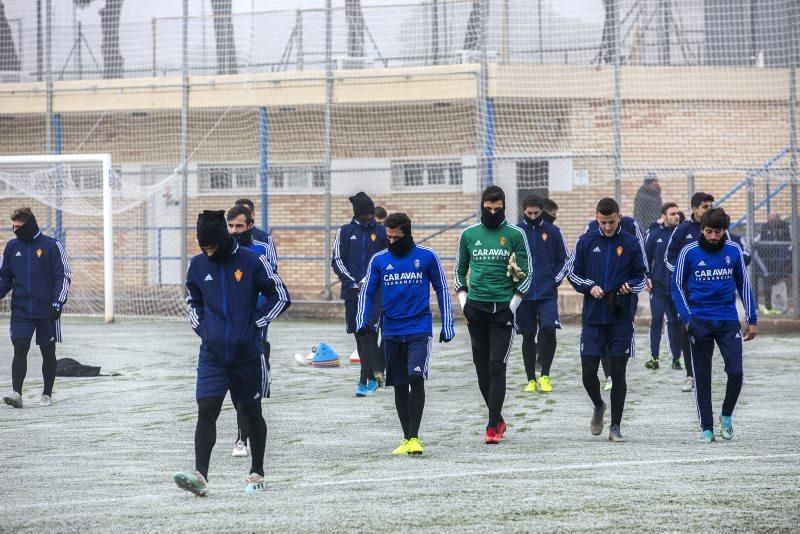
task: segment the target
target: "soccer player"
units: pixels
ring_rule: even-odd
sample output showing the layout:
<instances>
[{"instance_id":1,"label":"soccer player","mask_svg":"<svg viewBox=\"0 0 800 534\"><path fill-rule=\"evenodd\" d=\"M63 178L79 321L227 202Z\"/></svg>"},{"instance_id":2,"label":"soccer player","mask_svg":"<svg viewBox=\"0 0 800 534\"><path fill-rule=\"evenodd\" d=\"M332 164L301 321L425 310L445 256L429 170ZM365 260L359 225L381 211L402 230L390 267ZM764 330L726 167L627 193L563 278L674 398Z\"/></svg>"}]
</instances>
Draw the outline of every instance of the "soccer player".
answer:
<instances>
[{"instance_id":1,"label":"soccer player","mask_svg":"<svg viewBox=\"0 0 800 534\"><path fill-rule=\"evenodd\" d=\"M278 272L278 259L276 249L270 233L265 230L260 229L254 224L249 228L253 241L262 244L266 247L266 257L274 271ZM247 198L242 198L235 201L235 206L243 206L249 209L252 218L254 221L255 213L253 201Z\"/></svg>"},{"instance_id":2,"label":"soccer player","mask_svg":"<svg viewBox=\"0 0 800 534\"><path fill-rule=\"evenodd\" d=\"M651 314L649 334L651 358L644 365L649 369L658 369L660 348L664 319L666 314L668 344L672 357L672 369L682 370L680 360L683 336L682 327L678 318L676 309L671 297L671 274L665 263L664 257L670 237L679 223L680 216L677 204L673 202L668 202L662 205L660 218L649 227L645 246L649 271L648 286ZM690 357L687 350L686 364L690 366Z\"/></svg>"},{"instance_id":3,"label":"soccer player","mask_svg":"<svg viewBox=\"0 0 800 534\"><path fill-rule=\"evenodd\" d=\"M556 219L557 219L559 208L556 202L549 198L543 198L542 201L544 211L542 215L544 221L553 224Z\"/></svg>"},{"instance_id":4,"label":"soccer player","mask_svg":"<svg viewBox=\"0 0 800 534\"><path fill-rule=\"evenodd\" d=\"M39 401L39 406L51 406L56 370L56 343L62 341L60 315L67 300L71 275L67 256L61 243L57 240L41 233L30 207L16 209L11 215L12 229L16 237L7 242L0 265L0 299L12 291L10 334L14 352L12 363L12 392L3 397L5 403L16 408L23 408L22 388L27 371L27 356L34 333L42 356L43 391Z\"/></svg>"},{"instance_id":5,"label":"soccer player","mask_svg":"<svg viewBox=\"0 0 800 534\"><path fill-rule=\"evenodd\" d=\"M531 284L529 269L531 261L524 232L518 227L507 222L505 216L505 194L499 186L488 186L481 194L481 222L465 229L460 235L455 268L454 283L462 310L467 321L479 387L489 412L484 441L488 444L498 444L504 437L506 425L501 413L505 396L507 362L512 349L515 327L515 313ZM521 274L518 282L507 275L512 253Z\"/></svg>"},{"instance_id":6,"label":"soccer player","mask_svg":"<svg viewBox=\"0 0 800 534\"><path fill-rule=\"evenodd\" d=\"M383 225L387 217L387 213L386 209L381 206L376 206L375 209L375 219L377 223Z\"/></svg>"},{"instance_id":7,"label":"soccer player","mask_svg":"<svg viewBox=\"0 0 800 534\"><path fill-rule=\"evenodd\" d=\"M530 271L532 279L530 287L516 313L516 325L523 338L522 345L523 360L528 381L525 392L537 392L537 387L544 393L552 391L550 371L556 348L556 330L561 328L558 315L557 288L567 273L569 254L566 244L559 228L544 220L543 200L531 194L523 202L523 218L519 225L525 234L531 257ZM536 374L537 352L541 368L541 373L537 381Z\"/></svg>"},{"instance_id":8,"label":"soccer player","mask_svg":"<svg viewBox=\"0 0 800 534\"><path fill-rule=\"evenodd\" d=\"M197 216L197 237L202 253L191 258L187 274L187 305L191 326L201 339L197 372L196 394L198 417L195 434L195 472L178 472L173 477L179 487L200 496L207 495L209 462L216 439L216 424L226 393L230 391L232 399L246 419L251 451L251 468L246 480L245 492L265 490L263 462L267 428L261 410L261 400L266 392L268 378L260 330L286 310L291 302L285 286L264 256L240 246L228 232L224 211L206 211ZM266 303L258 308L258 295L266 296Z\"/></svg>"},{"instance_id":9,"label":"soccer player","mask_svg":"<svg viewBox=\"0 0 800 534\"><path fill-rule=\"evenodd\" d=\"M647 266L645 247L645 241L637 221L633 217L625 216L621 216L620 221L620 227L622 231L636 237L640 247L643 261ZM606 379L604 387L604 391L608 391L612 389L613 381L610 370L611 364L609 357L607 356L600 359L604 375ZM634 317L638 309L638 294L631 294L630 304L632 309L632 314ZM584 233L591 231L599 232L599 226L596 219L589 222L585 228Z\"/></svg>"},{"instance_id":10,"label":"soccer player","mask_svg":"<svg viewBox=\"0 0 800 534\"><path fill-rule=\"evenodd\" d=\"M331 265L341 282L341 291L340 296L345 302L346 332L355 335L356 345L361 362L361 370L359 382L356 387L355 397L363 397L374 394L379 385L378 380L383 381L380 371L383 367L383 357L379 350L377 329L380 319L380 307L373 307L368 323L372 328L363 336L356 335L356 322L359 292L367 271L368 262L373 255L387 247L385 227L375 222L375 208L372 199L362 191L349 198L353 208L354 215L351 222L339 228L334 242Z\"/></svg>"},{"instance_id":11,"label":"soccer player","mask_svg":"<svg viewBox=\"0 0 800 534\"><path fill-rule=\"evenodd\" d=\"M599 228L583 234L576 244L569 280L578 292L584 294L580 343L583 384L594 405L594 411L590 424L590 430L593 435L599 435L603 430L606 405L602 400L597 373L601 357L610 356L610 371L613 382L611 393L611 425L608 440L616 442L625 441L621 434L620 427L627 390L626 379L626 368L629 356L633 356L634 348L633 309L631 305L632 295L641 292L646 286L646 268L640 246L636 238L621 229L619 207L614 199L604 198L597 204L596 217Z\"/></svg>"},{"instance_id":12,"label":"soccer player","mask_svg":"<svg viewBox=\"0 0 800 534\"><path fill-rule=\"evenodd\" d=\"M730 220L722 208L711 208L704 213L701 220L701 233L697 241L682 248L675 264L672 287L672 294L681 320L687 327L690 337L696 389L695 393L701 430L700 442L709 443L715 441L711 391L711 359L715 341L725 362L724 369L727 375L727 386L720 417L720 436L727 441L733 437L732 415L743 384L742 354L744 341L752 339L757 335L757 317L755 304L741 248L725 236ZM736 303L736 292L742 301L746 318L746 326L741 330Z\"/></svg>"},{"instance_id":13,"label":"soccer player","mask_svg":"<svg viewBox=\"0 0 800 534\"><path fill-rule=\"evenodd\" d=\"M430 307L430 285L435 289L442 323L438 342L448 342L455 336L450 298L445 276L436 253L431 249L414 243L411 230L411 221L405 213L393 213L385 219L388 247L372 256L367 269L366 281L358 301L357 332L359 336L367 335L376 328L369 320L374 297L379 293L386 364L386 386L394 386L396 408L404 435L402 442L392 453L396 455L411 454L422 454L424 450L419 438L419 430L425 402L424 381L428 375L432 336L432 317Z\"/></svg>"},{"instance_id":14,"label":"soccer player","mask_svg":"<svg viewBox=\"0 0 800 534\"><path fill-rule=\"evenodd\" d=\"M255 239L253 235L254 221L252 214L246 204L242 203L235 206L228 211L226 215L228 231L235 238L239 245L266 257L269 259L271 250L267 243ZM238 433L232 456L237 457L246 457L248 453L247 442L248 442L246 421L242 412L236 405ZM267 376L267 388L265 398L270 398L271 375L270 370L270 356L271 348L268 338L268 324L261 329ZM259 295L258 302L258 307L262 307L265 303L264 295Z\"/></svg>"},{"instance_id":15,"label":"soccer player","mask_svg":"<svg viewBox=\"0 0 800 534\"><path fill-rule=\"evenodd\" d=\"M674 272L674 264L681 249L687 245L698 241L702 230L700 222L704 213L712 207L714 202L714 196L704 192L697 192L692 197L690 201L692 212L690 218L679 225L672 234L665 255L665 262L670 272ZM681 388L682 392L691 392L695 386L693 367L689 361L685 361L686 377ZM731 234L726 229L726 238L730 238L742 249L745 265L750 265L750 255L746 245L739 236ZM682 346L689 347L689 338L688 333L685 329L682 333ZM691 355L691 350L684 352Z\"/></svg>"}]
</instances>

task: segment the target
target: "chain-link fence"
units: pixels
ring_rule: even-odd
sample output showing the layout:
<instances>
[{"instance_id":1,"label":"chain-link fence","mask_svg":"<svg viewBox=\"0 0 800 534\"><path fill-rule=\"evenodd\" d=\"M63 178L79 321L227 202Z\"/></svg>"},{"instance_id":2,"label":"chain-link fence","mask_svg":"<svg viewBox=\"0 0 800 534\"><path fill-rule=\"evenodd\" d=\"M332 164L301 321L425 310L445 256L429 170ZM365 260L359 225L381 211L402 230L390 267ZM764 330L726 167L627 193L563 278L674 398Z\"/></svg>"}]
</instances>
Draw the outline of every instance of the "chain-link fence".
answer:
<instances>
[{"instance_id":1,"label":"chain-link fence","mask_svg":"<svg viewBox=\"0 0 800 534\"><path fill-rule=\"evenodd\" d=\"M347 197L362 189L389 211L407 211L414 221L418 240L426 238L451 267L459 231L476 213L478 190L491 181L507 190L509 218L517 219L522 198L532 193L548 196L559 205L558 223L572 243L604 195L618 198L624 210L647 227L659 202L676 201L688 215L691 192L709 191L732 216L733 231L745 236L753 254L752 270L761 305L781 313L798 314L797 190L797 123L798 5L787 1L585 0L431 0L381 5L365 0L304 2L301 9L246 9L228 0L107 3L1 0L0 31L0 154L110 153L119 187L140 193L140 202L118 202L115 260L127 277L116 282L129 314L178 313L158 302L180 298L184 259L197 251L191 223L199 209L228 207L240 196L255 200L258 222L272 229L285 278L295 298L327 298L337 294L329 263L335 230L353 215ZM52 170L49 175L60 184L43 191L0 168L0 202L5 210L31 201L52 230L67 239L77 269L99 273L102 265L101 233L81 230L82 212L63 203L63 194L99 196L99 181Z\"/></svg>"}]
</instances>

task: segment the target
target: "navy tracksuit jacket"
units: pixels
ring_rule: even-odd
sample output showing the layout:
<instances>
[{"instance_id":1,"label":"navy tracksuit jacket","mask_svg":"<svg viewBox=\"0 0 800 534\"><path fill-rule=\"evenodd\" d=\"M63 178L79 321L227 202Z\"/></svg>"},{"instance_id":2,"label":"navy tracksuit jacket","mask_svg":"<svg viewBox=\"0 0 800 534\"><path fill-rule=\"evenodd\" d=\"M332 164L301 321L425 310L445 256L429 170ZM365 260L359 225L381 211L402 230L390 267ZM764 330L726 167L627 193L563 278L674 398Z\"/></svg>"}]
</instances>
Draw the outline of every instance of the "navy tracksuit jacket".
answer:
<instances>
[{"instance_id":1,"label":"navy tracksuit jacket","mask_svg":"<svg viewBox=\"0 0 800 534\"><path fill-rule=\"evenodd\" d=\"M387 244L385 228L376 222L365 224L353 218L351 222L339 228L334 242L331 265L341 282L340 298L346 299L351 290L358 287L358 283L367 275L367 268L370 260L375 253L387 248Z\"/></svg>"},{"instance_id":2,"label":"navy tracksuit jacket","mask_svg":"<svg viewBox=\"0 0 800 534\"><path fill-rule=\"evenodd\" d=\"M31 241L25 241L14 238L7 242L0 265L0 298L4 297L9 291L13 290L11 308L11 319L37 320L49 318L53 306L63 307L67 300L71 276L67 256L60 242L39 232Z\"/></svg>"},{"instance_id":3,"label":"navy tracksuit jacket","mask_svg":"<svg viewBox=\"0 0 800 534\"><path fill-rule=\"evenodd\" d=\"M633 321L634 311L631 305L632 295L616 295L617 290L623 283L628 283L635 294L641 292L646 287L646 268L641 247L636 237L622 230L621 225L615 234L610 237L605 236L600 229L590 230L579 238L575 247L569 279L577 291L584 294L582 317L583 323L596 325L615 324ZM590 290L595 285L599 286L607 296L599 301L590 295Z\"/></svg>"},{"instance_id":4,"label":"navy tracksuit jacket","mask_svg":"<svg viewBox=\"0 0 800 534\"><path fill-rule=\"evenodd\" d=\"M661 337L663 329L664 316L667 315L667 331L670 351L673 359L680 358L682 340L682 332L676 309L672 301L671 292L671 273L665 263L666 250L672 233L676 230L677 226L668 227L653 223L648 230L645 246L652 289L650 296L651 319L649 332L651 357L659 358Z\"/></svg>"},{"instance_id":5,"label":"navy tracksuit jacket","mask_svg":"<svg viewBox=\"0 0 800 534\"><path fill-rule=\"evenodd\" d=\"M200 349L200 357L210 357L225 363L244 360L260 355L263 351L261 328L265 327L287 309L290 304L289 294L283 282L273 270L264 256L240 246L236 243L230 256L220 263L211 262L204 253L191 258L187 274L187 304L191 325L202 341ZM262 307L258 307L259 294L267 298Z\"/></svg>"},{"instance_id":6,"label":"navy tracksuit jacket","mask_svg":"<svg viewBox=\"0 0 800 534\"><path fill-rule=\"evenodd\" d=\"M532 280L529 290L525 294L524 300L539 300L557 298L557 287L566 275L569 267L568 262L570 256L567 247L566 243L560 230L556 225L546 222L539 218L530 223L524 217L517 226L524 232L529 247L531 262L529 268L531 272Z\"/></svg>"}]
</instances>

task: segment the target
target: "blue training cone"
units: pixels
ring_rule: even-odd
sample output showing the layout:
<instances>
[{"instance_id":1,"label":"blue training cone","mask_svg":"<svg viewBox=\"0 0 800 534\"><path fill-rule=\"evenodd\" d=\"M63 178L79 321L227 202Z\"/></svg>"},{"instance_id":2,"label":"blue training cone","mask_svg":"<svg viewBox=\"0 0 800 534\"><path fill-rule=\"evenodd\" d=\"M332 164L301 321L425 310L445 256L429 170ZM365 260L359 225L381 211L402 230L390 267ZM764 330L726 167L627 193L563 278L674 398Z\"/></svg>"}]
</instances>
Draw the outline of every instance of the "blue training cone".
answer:
<instances>
[{"instance_id":1,"label":"blue training cone","mask_svg":"<svg viewBox=\"0 0 800 534\"><path fill-rule=\"evenodd\" d=\"M339 356L329 345L322 341L316 348L314 355L311 361L311 366L339 366Z\"/></svg>"}]
</instances>

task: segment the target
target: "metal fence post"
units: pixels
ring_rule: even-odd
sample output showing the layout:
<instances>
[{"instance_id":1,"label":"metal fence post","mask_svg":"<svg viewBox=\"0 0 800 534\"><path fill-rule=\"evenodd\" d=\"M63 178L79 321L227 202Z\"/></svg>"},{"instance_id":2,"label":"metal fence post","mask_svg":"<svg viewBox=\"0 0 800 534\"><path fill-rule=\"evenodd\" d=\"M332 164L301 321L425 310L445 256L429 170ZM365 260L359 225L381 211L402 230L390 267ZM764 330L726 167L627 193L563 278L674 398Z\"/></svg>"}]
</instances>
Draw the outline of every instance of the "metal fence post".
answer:
<instances>
[{"instance_id":1,"label":"metal fence post","mask_svg":"<svg viewBox=\"0 0 800 534\"><path fill-rule=\"evenodd\" d=\"M691 210L691 197L695 194L696 190L695 180L695 176L694 172L690 172L687 176L688 197L687 201L687 205Z\"/></svg>"},{"instance_id":2,"label":"metal fence post","mask_svg":"<svg viewBox=\"0 0 800 534\"><path fill-rule=\"evenodd\" d=\"M791 163L792 223L792 302L794 309L794 316L800 319L800 225L800 216L798 216L797 197L797 64L794 60L789 75L789 120L790 124L789 133L789 146L791 157Z\"/></svg>"},{"instance_id":3,"label":"metal fence post","mask_svg":"<svg viewBox=\"0 0 800 534\"><path fill-rule=\"evenodd\" d=\"M45 90L46 106L45 129L45 152L48 154L53 154L54 145L53 140L53 89L52 66L52 23L53 19L52 12L52 0L46 0L45 5L45 51L44 55L45 65Z\"/></svg>"},{"instance_id":4,"label":"metal fence post","mask_svg":"<svg viewBox=\"0 0 800 534\"><path fill-rule=\"evenodd\" d=\"M614 130L615 153L614 157L615 167L615 199L621 207L622 205L622 172L621 149L621 113L622 109L621 88L620 25L620 16L619 12L620 4L619 0L612 1L613 15L613 44L614 66Z\"/></svg>"},{"instance_id":5,"label":"metal fence post","mask_svg":"<svg viewBox=\"0 0 800 534\"><path fill-rule=\"evenodd\" d=\"M187 167L188 147L189 94L188 57L188 0L183 0L182 5L182 95L181 118L180 149L181 201L181 223L180 268L182 284L185 286L188 257L188 247L187 243L188 237L188 171Z\"/></svg>"},{"instance_id":6,"label":"metal fence post","mask_svg":"<svg viewBox=\"0 0 800 534\"><path fill-rule=\"evenodd\" d=\"M748 173L746 180L746 232L745 241L749 250L754 251L755 223L755 185L752 173ZM751 280L753 279L754 268L754 264L751 264L748 268L748 274Z\"/></svg>"},{"instance_id":7,"label":"metal fence post","mask_svg":"<svg viewBox=\"0 0 800 534\"><path fill-rule=\"evenodd\" d=\"M330 265L332 249L331 237L332 225L331 193L332 185L331 165L332 157L332 123L333 79L332 38L332 0L326 0L325 11L325 53L326 73L325 78L326 82L324 120L324 167L326 175L325 186L325 202L324 211L325 223L324 250L323 257L325 258L323 295L326 300L331 300L331 270Z\"/></svg>"}]
</instances>

